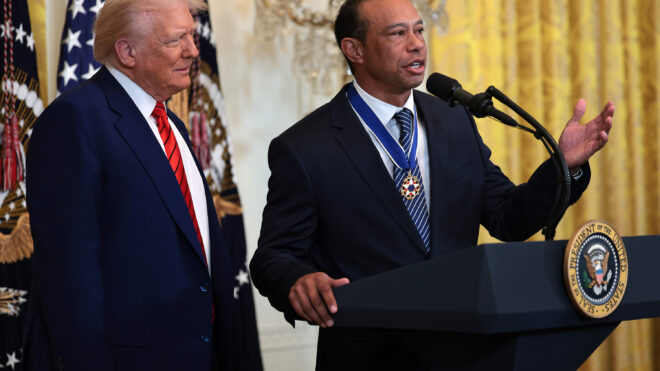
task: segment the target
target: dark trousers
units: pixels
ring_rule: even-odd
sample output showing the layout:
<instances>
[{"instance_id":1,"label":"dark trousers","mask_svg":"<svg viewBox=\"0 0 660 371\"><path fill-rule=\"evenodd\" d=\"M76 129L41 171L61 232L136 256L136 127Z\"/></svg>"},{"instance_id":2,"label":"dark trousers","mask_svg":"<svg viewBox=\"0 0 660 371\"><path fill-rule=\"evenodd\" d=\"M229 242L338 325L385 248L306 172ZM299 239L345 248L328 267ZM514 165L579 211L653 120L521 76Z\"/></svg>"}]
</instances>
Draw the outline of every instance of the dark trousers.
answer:
<instances>
[{"instance_id":1,"label":"dark trousers","mask_svg":"<svg viewBox=\"0 0 660 371\"><path fill-rule=\"evenodd\" d=\"M369 371L373 370L412 371L427 371L401 337L397 330L383 329L348 328L322 328L319 332L316 367L316 371Z\"/></svg>"}]
</instances>

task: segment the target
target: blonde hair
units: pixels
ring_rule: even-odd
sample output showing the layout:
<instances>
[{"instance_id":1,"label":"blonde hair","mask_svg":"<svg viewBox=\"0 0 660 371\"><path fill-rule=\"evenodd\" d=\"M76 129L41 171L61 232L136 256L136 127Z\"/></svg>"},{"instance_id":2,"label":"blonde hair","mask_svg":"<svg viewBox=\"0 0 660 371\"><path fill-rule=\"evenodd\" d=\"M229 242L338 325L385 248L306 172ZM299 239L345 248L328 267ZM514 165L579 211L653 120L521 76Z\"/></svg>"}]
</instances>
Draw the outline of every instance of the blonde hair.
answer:
<instances>
[{"instance_id":1,"label":"blonde hair","mask_svg":"<svg viewBox=\"0 0 660 371\"><path fill-rule=\"evenodd\" d=\"M97 19L94 25L94 32L95 36L93 50L94 57L99 63L105 64L114 60L114 45L117 40L134 35L145 28L138 16L140 13L151 12L160 8L158 5L153 5L154 1L146 0L106 0L98 15ZM190 12L193 16L208 8L204 0L178 0L187 3ZM163 0L158 0L158 3Z\"/></svg>"}]
</instances>

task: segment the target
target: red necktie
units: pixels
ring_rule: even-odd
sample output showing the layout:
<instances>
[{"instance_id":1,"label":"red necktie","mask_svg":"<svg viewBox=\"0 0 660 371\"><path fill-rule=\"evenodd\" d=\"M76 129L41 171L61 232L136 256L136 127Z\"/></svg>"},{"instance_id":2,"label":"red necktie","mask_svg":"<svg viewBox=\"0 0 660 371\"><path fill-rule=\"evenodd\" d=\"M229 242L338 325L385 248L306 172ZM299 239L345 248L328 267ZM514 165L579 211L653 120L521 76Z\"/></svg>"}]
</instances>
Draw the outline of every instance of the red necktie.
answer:
<instances>
[{"instance_id":1,"label":"red necktie","mask_svg":"<svg viewBox=\"0 0 660 371\"><path fill-rule=\"evenodd\" d=\"M201 248L204 259L208 269L208 264L206 256L205 249L196 216L190 192L180 151L176 139L169 123L168 118L163 103L157 102L151 116L156 119L158 130L164 145L168 160L179 184L185 201L189 211Z\"/></svg>"}]
</instances>

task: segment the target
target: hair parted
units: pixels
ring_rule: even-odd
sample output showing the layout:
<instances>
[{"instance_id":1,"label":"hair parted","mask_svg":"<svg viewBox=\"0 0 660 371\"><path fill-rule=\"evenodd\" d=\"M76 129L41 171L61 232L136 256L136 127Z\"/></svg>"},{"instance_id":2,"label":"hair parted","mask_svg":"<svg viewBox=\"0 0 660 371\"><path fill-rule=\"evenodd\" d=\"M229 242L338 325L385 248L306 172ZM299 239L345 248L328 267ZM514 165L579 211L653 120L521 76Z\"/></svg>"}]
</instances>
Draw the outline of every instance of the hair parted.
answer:
<instances>
[{"instance_id":1,"label":"hair parted","mask_svg":"<svg viewBox=\"0 0 660 371\"><path fill-rule=\"evenodd\" d=\"M164 0L106 0L98 15L97 19L94 25L94 39L93 54L95 59L100 63L105 64L109 61L113 60L114 52L114 44L119 39L134 35L144 28L144 26L139 18L140 14L156 11L160 8L159 4ZM187 4L190 11L193 16L207 9L207 5L204 0L176 0Z\"/></svg>"},{"instance_id":2,"label":"hair parted","mask_svg":"<svg viewBox=\"0 0 660 371\"><path fill-rule=\"evenodd\" d=\"M359 11L359 8L362 3L369 0L347 0L341 6L336 17L334 27L334 31L337 44L341 50L341 42L343 39L348 37L357 39L364 42L366 38L366 34L368 25L368 21L362 17ZM352 70L351 62L347 59L348 63Z\"/></svg>"}]
</instances>

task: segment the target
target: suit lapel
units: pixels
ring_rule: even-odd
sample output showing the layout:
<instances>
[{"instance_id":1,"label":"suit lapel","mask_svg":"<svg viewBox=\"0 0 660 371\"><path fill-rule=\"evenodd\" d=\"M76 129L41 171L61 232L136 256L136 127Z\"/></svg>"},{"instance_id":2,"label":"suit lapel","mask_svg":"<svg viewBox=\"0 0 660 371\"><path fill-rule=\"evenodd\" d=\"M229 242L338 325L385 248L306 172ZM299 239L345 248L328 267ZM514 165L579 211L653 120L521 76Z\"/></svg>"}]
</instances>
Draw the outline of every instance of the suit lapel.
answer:
<instances>
[{"instance_id":1,"label":"suit lapel","mask_svg":"<svg viewBox=\"0 0 660 371\"><path fill-rule=\"evenodd\" d=\"M416 105L425 125L429 155L431 184L431 192L430 196L431 204L430 222L431 230L431 252L432 256L439 256L443 248L441 239L439 238L442 226L447 223L443 218L448 214L442 212L444 195L443 191L444 179L443 174L447 168L448 154L448 139L446 123L441 120L442 116L438 110L437 103L433 102L433 98L427 95L414 91Z\"/></svg>"},{"instance_id":2,"label":"suit lapel","mask_svg":"<svg viewBox=\"0 0 660 371\"><path fill-rule=\"evenodd\" d=\"M175 176L158 142L137 108L128 95L104 66L101 71L94 76L95 80L102 88L108 100L110 107L121 116L115 124L117 130L137 157L161 197L171 216L187 240L202 264L205 264L200 245L186 204Z\"/></svg>"},{"instance_id":3,"label":"suit lapel","mask_svg":"<svg viewBox=\"0 0 660 371\"><path fill-rule=\"evenodd\" d=\"M426 250L417 230L399 194L395 188L393 181L386 168L379 153L351 106L346 96L347 84L331 102L332 125L340 130L336 137L336 139L363 178L385 206L396 222L411 239L417 247L426 255Z\"/></svg>"}]
</instances>

